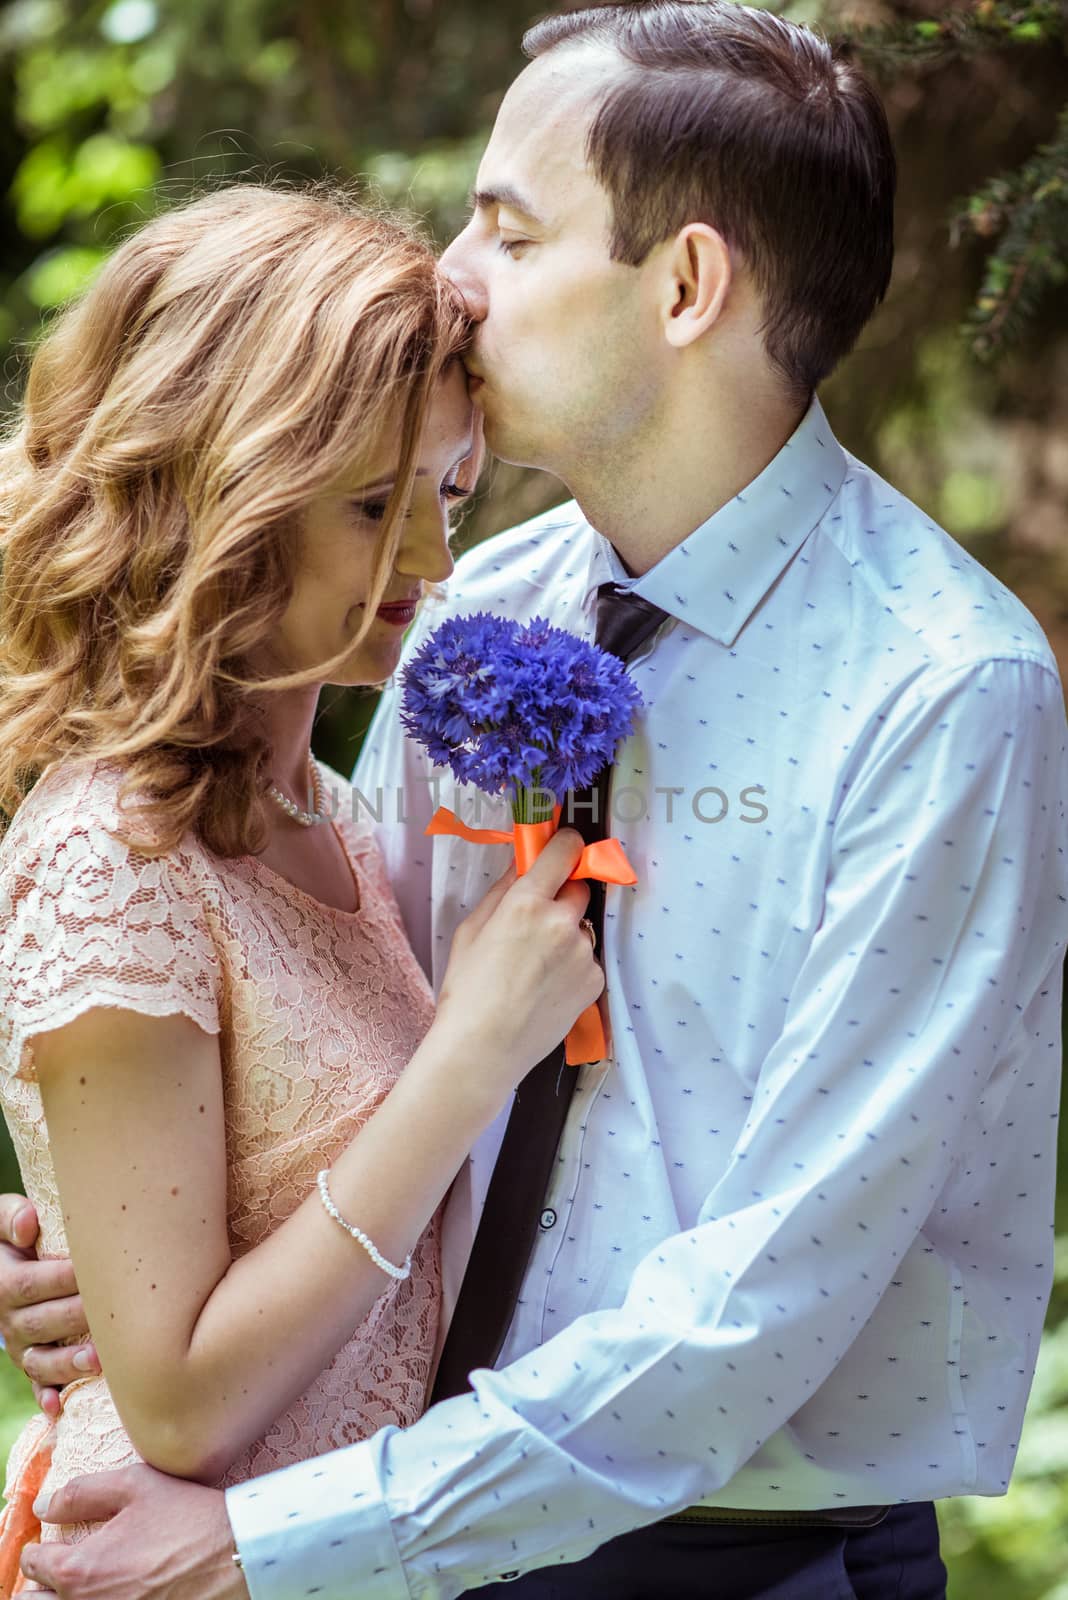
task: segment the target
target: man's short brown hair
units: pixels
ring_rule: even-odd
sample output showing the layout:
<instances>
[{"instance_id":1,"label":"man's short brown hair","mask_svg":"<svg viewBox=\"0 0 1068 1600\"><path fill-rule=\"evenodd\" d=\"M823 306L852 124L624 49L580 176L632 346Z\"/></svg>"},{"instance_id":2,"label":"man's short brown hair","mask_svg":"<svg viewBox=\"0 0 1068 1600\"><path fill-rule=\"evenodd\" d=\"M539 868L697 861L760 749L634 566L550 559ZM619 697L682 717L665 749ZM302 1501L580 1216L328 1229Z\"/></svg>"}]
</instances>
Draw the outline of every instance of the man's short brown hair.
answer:
<instances>
[{"instance_id":1,"label":"man's short brown hair","mask_svg":"<svg viewBox=\"0 0 1068 1600\"><path fill-rule=\"evenodd\" d=\"M634 265L688 223L705 222L717 228L748 267L765 306L764 339L769 357L798 396L809 394L843 357L886 292L892 266L895 160L884 110L875 91L855 67L813 31L760 10L715 0L651 0L638 4L611 4L554 14L531 28L522 42L530 58L568 43L599 43L614 47L628 67L606 90L589 130L586 159L613 204L612 258Z\"/></svg>"}]
</instances>

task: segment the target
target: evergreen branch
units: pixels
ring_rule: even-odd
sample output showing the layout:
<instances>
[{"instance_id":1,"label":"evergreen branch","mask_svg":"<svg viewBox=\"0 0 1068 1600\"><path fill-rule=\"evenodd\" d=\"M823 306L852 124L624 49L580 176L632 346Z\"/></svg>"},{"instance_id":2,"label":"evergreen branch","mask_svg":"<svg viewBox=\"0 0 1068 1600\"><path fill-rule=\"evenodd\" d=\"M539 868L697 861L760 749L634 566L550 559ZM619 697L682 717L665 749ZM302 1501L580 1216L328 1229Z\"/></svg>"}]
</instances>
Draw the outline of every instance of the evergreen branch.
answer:
<instances>
[{"instance_id":1,"label":"evergreen branch","mask_svg":"<svg viewBox=\"0 0 1068 1600\"><path fill-rule=\"evenodd\" d=\"M1027 0L1013 5L1006 0L973 0L969 7L942 16L918 20L899 20L880 26L855 27L845 36L832 37L836 46L868 60L874 66L895 69L982 53L1001 45L1031 45L1064 39L1068 30L1065 5L1059 0Z\"/></svg>"},{"instance_id":2,"label":"evergreen branch","mask_svg":"<svg viewBox=\"0 0 1068 1600\"><path fill-rule=\"evenodd\" d=\"M1018 337L1025 320L1034 313L1047 290L1068 280L1068 105L1061 112L1053 141L1037 150L1016 172L998 177L972 196L953 220L956 239L963 229L980 238L1002 237L985 265L983 283L963 328L975 356L991 361Z\"/></svg>"},{"instance_id":3,"label":"evergreen branch","mask_svg":"<svg viewBox=\"0 0 1068 1600\"><path fill-rule=\"evenodd\" d=\"M985 362L996 359L1016 339L1050 288L1068 281L1068 109L1061 112L1053 141L1039 148L1016 171L995 178L965 201L952 220L952 242L958 243L962 233L996 242L985 264L982 284L962 329L974 355ZM927 20L899 19L884 26L852 29L849 37L835 41L845 52L892 76L1009 47L1047 44L1068 39L1068 3L1064 0L971 0L970 5Z\"/></svg>"}]
</instances>

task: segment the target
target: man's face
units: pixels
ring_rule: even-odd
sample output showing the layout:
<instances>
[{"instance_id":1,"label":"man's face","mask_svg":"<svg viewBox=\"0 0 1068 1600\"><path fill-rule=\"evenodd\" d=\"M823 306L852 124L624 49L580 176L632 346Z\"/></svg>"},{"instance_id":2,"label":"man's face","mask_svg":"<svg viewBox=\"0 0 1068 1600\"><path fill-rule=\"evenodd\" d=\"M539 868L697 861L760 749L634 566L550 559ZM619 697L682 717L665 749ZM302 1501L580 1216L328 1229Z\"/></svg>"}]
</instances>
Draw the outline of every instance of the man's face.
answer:
<instances>
[{"instance_id":1,"label":"man's face","mask_svg":"<svg viewBox=\"0 0 1068 1600\"><path fill-rule=\"evenodd\" d=\"M505 460L549 469L565 479L611 460L654 407L660 352L647 274L610 259L611 203L585 163L585 139L600 93L621 67L615 52L587 46L555 50L526 68L507 93L476 179L474 214L442 258L442 267L464 293L477 324L467 362L475 401L484 412L488 447Z\"/></svg>"}]
</instances>

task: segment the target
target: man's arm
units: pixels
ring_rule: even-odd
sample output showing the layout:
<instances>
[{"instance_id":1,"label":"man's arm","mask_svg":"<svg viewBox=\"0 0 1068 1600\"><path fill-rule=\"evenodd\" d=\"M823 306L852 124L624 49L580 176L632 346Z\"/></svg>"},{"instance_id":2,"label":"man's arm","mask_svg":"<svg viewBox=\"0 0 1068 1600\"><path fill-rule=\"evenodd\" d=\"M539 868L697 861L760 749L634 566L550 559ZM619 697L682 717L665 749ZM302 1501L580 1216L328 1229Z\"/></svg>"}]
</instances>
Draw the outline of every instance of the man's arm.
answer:
<instances>
[{"instance_id":1,"label":"man's arm","mask_svg":"<svg viewBox=\"0 0 1068 1600\"><path fill-rule=\"evenodd\" d=\"M363 1445L229 1491L229 1504L254 1600L279 1600L299 1579L331 1600L359 1591L364 1600L444 1600L513 1572L579 1558L604 1541L719 1490L821 1386L868 1319L935 1202L997 1061L1021 1044L1028 1001L1058 985L1065 926L1064 793L1068 790L1063 703L1057 681L1042 663L999 661L935 673L874 730L835 820L824 916L790 1001L782 1034L764 1065L733 1161L690 1231L666 1241L640 1263L623 1306L585 1315L541 1348L499 1372L479 1371L474 1393L439 1405L406 1432L387 1428Z\"/></svg>"}]
</instances>

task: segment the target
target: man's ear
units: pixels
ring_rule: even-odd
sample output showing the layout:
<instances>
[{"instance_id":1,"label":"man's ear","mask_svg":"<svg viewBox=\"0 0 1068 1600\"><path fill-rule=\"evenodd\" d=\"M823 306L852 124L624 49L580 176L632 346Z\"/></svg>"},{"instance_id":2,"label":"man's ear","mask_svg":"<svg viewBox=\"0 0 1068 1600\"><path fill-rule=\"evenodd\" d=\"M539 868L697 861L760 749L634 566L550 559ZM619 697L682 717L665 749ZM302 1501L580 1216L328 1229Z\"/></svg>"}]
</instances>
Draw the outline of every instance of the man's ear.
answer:
<instances>
[{"instance_id":1,"label":"man's ear","mask_svg":"<svg viewBox=\"0 0 1068 1600\"><path fill-rule=\"evenodd\" d=\"M732 266L728 246L722 235L710 225L695 223L681 229L671 245L665 265L667 278L664 306L664 333L670 344L681 349L695 342L715 323L721 314L732 279Z\"/></svg>"}]
</instances>

